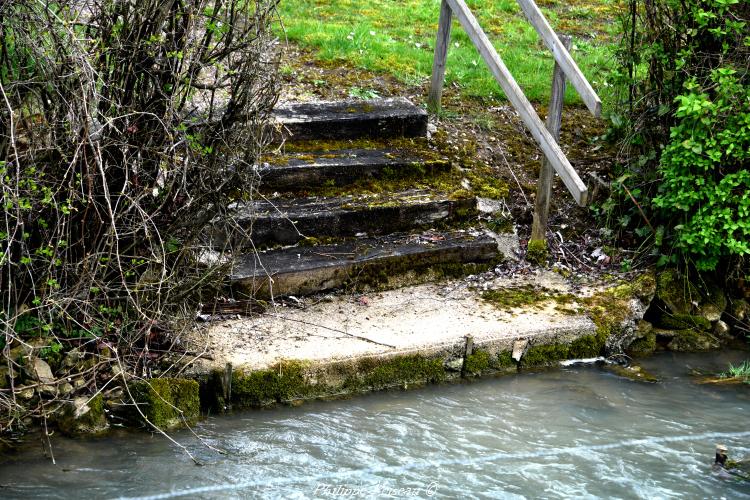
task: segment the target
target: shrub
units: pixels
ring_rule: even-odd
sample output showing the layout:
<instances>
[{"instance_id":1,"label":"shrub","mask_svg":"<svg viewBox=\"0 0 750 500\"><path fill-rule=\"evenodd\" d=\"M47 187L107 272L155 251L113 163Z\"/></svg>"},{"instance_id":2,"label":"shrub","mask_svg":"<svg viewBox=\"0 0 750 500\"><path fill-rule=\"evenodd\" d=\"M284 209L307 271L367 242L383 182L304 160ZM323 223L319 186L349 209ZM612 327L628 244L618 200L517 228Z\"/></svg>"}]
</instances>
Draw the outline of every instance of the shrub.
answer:
<instances>
[{"instance_id":1,"label":"shrub","mask_svg":"<svg viewBox=\"0 0 750 500\"><path fill-rule=\"evenodd\" d=\"M266 119L277 98L275 43L270 28L277 0L83 0L56 2L16 0L0 4L0 185L4 214L0 227L0 325L6 345L29 335L52 337L60 344L114 345L126 366L148 372L152 357L145 355L150 344L173 345L172 333L182 318L192 319L199 301L208 299L224 277L221 266L203 264L205 222L225 212L232 199L252 196L256 175L254 163L268 140ZM18 321L35 327L19 334Z\"/></svg>"}]
</instances>

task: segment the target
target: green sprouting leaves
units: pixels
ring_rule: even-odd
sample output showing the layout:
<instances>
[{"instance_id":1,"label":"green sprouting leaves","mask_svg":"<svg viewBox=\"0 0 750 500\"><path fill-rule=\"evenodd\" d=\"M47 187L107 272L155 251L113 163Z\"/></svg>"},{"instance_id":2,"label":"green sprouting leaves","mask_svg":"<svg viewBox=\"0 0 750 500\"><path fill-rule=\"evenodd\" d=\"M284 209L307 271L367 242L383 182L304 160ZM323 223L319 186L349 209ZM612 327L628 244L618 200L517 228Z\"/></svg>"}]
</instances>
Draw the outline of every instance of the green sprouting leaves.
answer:
<instances>
[{"instance_id":1,"label":"green sprouting leaves","mask_svg":"<svg viewBox=\"0 0 750 500\"><path fill-rule=\"evenodd\" d=\"M734 69L724 67L713 71L705 90L691 80L686 86L687 92L677 98L676 125L671 129L670 141L664 149L659 166L662 182L658 196L653 199L654 205L662 210L665 216L680 221L675 227L674 245L693 259L700 270L713 270L722 257L733 255L750 255L750 172L750 87L741 83Z\"/></svg>"}]
</instances>

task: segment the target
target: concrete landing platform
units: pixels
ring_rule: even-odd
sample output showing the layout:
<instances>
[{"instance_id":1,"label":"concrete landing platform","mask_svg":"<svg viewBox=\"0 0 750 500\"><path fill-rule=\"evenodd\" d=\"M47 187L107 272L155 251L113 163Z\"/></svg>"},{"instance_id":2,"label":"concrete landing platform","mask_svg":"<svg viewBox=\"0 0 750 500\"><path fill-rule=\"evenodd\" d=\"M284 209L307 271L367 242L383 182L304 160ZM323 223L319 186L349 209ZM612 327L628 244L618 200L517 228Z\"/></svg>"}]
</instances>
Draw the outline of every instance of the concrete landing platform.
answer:
<instances>
[{"instance_id":1,"label":"concrete landing platform","mask_svg":"<svg viewBox=\"0 0 750 500\"><path fill-rule=\"evenodd\" d=\"M271 367L282 361L296 360L321 364L374 356L386 359L398 355L417 354L430 358L443 358L446 363L462 358L467 335L472 335L475 348L494 354L513 350L515 340L529 340L529 346L571 342L585 335L596 335L596 326L588 317L558 310L554 301L541 302L523 310L501 310L481 298L479 291L468 286L466 281L453 281L448 283L419 285L370 295L329 297L301 308L278 307L256 317L213 323L194 340L204 344L211 358L198 361L199 371L222 370L228 362L237 370L258 370ZM564 282L553 272L535 278L498 280L491 287L540 285L561 292L567 292Z\"/></svg>"}]
</instances>

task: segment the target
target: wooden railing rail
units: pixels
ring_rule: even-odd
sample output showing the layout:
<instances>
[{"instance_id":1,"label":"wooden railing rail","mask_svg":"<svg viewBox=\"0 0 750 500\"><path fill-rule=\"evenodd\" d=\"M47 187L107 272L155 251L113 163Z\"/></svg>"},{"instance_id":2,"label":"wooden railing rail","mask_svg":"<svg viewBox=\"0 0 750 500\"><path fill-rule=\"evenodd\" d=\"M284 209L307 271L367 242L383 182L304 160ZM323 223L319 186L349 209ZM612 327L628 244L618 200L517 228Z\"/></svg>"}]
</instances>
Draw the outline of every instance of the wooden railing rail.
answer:
<instances>
[{"instance_id":1,"label":"wooden railing rail","mask_svg":"<svg viewBox=\"0 0 750 500\"><path fill-rule=\"evenodd\" d=\"M588 189L572 166L552 135L546 128L521 89L493 46L464 0L442 0L434 58L430 92L428 98L428 106L433 110L439 110L444 80L450 35L452 15L455 15L484 60L494 77L540 147L549 163L558 174L569 191L579 205L583 206L587 203ZM535 28L551 51L558 65L579 93L591 112L597 117L601 111L601 102L559 38L552 30L541 12L532 0L518 0L531 23Z\"/></svg>"}]
</instances>

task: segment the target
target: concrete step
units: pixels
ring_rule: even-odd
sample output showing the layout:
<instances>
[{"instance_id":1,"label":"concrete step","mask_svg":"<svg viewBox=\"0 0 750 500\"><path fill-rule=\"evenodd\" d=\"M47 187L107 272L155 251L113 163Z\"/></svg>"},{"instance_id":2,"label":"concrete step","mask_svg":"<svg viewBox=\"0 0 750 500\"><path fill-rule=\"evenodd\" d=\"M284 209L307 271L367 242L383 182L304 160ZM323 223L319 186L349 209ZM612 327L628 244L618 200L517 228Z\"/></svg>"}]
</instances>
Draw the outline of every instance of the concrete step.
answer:
<instances>
[{"instance_id":1,"label":"concrete step","mask_svg":"<svg viewBox=\"0 0 750 500\"><path fill-rule=\"evenodd\" d=\"M276 158L270 158L268 163L264 163L260 170L261 180L261 187L264 191L275 190L286 190L327 186L345 186L361 180L391 178L399 178L426 175L449 171L451 163L448 159L433 160L426 162L420 157L391 148L380 150L352 149L307 153L292 153Z\"/></svg>"},{"instance_id":2,"label":"concrete step","mask_svg":"<svg viewBox=\"0 0 750 500\"><path fill-rule=\"evenodd\" d=\"M252 243L257 247L273 245L293 245L309 237L352 237L360 235L378 235L448 224L472 218L477 214L475 197L453 199L424 190L412 190L398 193L338 197L334 198L308 198L260 200L237 207L231 226L220 222L214 222L212 229L212 244L216 247L224 246L231 235L236 234L235 228L239 226L252 235ZM230 242L236 246L239 240L235 239Z\"/></svg>"},{"instance_id":3,"label":"concrete step","mask_svg":"<svg viewBox=\"0 0 750 500\"><path fill-rule=\"evenodd\" d=\"M274 111L275 118L283 127L282 138L289 140L331 140L363 138L419 137L426 135L427 130L428 116L426 111L414 105L405 98L394 98L367 100L351 100L303 103L287 103L277 105Z\"/></svg>"},{"instance_id":4,"label":"concrete step","mask_svg":"<svg viewBox=\"0 0 750 500\"><path fill-rule=\"evenodd\" d=\"M418 234L389 235L381 238L361 238L332 245L322 245L311 247L293 247L246 254L237 258L229 278L234 289L242 294L258 297L289 295L304 295L349 285L356 288L388 285L389 281L408 272L424 272L432 267L453 276L464 271L463 266L456 272L456 266L467 265L466 273L477 272L476 263L491 263L500 256L495 240L481 231L463 231L443 232L429 231Z\"/></svg>"}]
</instances>

